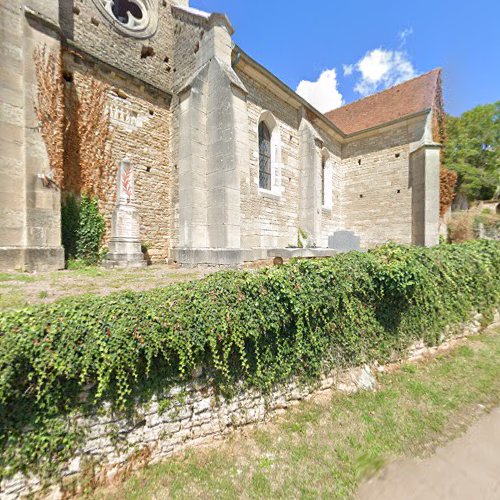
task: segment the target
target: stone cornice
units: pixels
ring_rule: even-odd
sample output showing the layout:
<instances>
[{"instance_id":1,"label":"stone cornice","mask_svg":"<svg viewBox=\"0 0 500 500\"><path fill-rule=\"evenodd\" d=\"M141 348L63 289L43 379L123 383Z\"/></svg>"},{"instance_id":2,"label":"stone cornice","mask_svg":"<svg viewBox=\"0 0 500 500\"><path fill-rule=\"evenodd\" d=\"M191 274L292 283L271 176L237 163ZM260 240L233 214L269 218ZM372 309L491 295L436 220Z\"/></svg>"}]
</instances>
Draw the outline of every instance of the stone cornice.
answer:
<instances>
[{"instance_id":1,"label":"stone cornice","mask_svg":"<svg viewBox=\"0 0 500 500\"><path fill-rule=\"evenodd\" d=\"M73 53L84 61L91 64L97 64L99 69L105 73L109 73L113 72L127 79L134 81L137 85L142 86L147 90L158 97L165 99L165 100L169 106L173 96L170 92L168 92L146 81L103 60L91 54L78 44L71 40L66 39L62 41L62 45L68 52Z\"/></svg>"},{"instance_id":2,"label":"stone cornice","mask_svg":"<svg viewBox=\"0 0 500 500\"><path fill-rule=\"evenodd\" d=\"M171 9L173 14L176 19L202 27L206 30L210 30L213 26L223 26L231 36L235 31L227 16L221 13L208 13L188 7L184 7L176 5L172 5Z\"/></svg>"},{"instance_id":3,"label":"stone cornice","mask_svg":"<svg viewBox=\"0 0 500 500\"><path fill-rule=\"evenodd\" d=\"M39 23L48 28L60 36L63 35L59 24L51 18L44 15L40 12L37 11L25 5L24 10L25 16L30 19L34 20Z\"/></svg>"}]
</instances>

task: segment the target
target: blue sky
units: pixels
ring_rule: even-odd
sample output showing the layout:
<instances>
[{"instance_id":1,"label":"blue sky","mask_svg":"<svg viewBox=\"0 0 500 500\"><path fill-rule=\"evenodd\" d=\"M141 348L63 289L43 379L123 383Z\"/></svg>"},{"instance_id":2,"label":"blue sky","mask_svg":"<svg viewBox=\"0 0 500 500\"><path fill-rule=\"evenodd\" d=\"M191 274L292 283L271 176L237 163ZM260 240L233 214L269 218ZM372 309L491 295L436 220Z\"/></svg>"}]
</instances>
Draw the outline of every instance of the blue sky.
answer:
<instances>
[{"instance_id":1,"label":"blue sky","mask_svg":"<svg viewBox=\"0 0 500 500\"><path fill-rule=\"evenodd\" d=\"M223 12L227 14L236 30L233 38L242 49L291 87L306 97L322 111L350 102L416 75L424 73L438 66L443 68L445 106L448 113L456 115L475 106L500 99L500 0L477 0L472 2L444 0L391 1L385 0L329 0L190 0L190 6L211 12Z\"/></svg>"}]
</instances>

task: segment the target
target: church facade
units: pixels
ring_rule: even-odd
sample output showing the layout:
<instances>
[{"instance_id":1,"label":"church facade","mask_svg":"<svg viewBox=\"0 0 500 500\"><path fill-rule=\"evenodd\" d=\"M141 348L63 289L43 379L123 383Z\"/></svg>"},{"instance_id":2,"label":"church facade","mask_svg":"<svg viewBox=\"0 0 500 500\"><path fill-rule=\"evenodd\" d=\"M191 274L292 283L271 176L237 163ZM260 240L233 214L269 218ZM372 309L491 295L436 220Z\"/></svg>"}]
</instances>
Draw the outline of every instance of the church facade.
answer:
<instances>
[{"instance_id":1,"label":"church facade","mask_svg":"<svg viewBox=\"0 0 500 500\"><path fill-rule=\"evenodd\" d=\"M439 69L385 91L324 114L318 111L232 42L233 27L225 15L192 9L185 0L17 0L0 4L0 41L4 65L0 77L0 269L52 270L64 267L64 250L61 244L61 199L67 191L79 195L84 179L78 161L97 138L91 133L79 138L67 132L77 126L62 118L60 135L44 133L37 108L40 80L34 55L42 47L56 55L60 63L63 112L78 122L86 97L97 88L104 88L109 131L104 152L94 155L101 168L100 208L109 225L114 207L116 166L126 156L135 169L135 193L141 237L153 262L175 261L184 264L234 265L267 258L292 247L327 248L329 235L345 229L359 236L364 249L389 241L430 246L438 243L440 147L443 115ZM53 182L57 154L63 169L58 182ZM52 144L59 137L59 146Z\"/></svg>"}]
</instances>

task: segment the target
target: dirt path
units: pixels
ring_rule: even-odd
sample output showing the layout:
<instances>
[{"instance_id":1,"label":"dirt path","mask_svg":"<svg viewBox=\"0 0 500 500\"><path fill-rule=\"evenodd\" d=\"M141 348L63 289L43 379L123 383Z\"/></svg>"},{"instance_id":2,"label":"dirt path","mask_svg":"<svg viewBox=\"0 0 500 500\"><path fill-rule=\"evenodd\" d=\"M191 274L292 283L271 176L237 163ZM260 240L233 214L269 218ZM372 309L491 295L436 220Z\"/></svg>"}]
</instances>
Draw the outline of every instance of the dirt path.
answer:
<instances>
[{"instance_id":1,"label":"dirt path","mask_svg":"<svg viewBox=\"0 0 500 500\"><path fill-rule=\"evenodd\" d=\"M500 407L488 414L483 416L461 437L449 443L427 459L399 460L392 463L383 469L373 478L362 485L358 492L358 499L363 500L389 499L394 500L432 500L436 499L471 500L500 499Z\"/></svg>"}]
</instances>

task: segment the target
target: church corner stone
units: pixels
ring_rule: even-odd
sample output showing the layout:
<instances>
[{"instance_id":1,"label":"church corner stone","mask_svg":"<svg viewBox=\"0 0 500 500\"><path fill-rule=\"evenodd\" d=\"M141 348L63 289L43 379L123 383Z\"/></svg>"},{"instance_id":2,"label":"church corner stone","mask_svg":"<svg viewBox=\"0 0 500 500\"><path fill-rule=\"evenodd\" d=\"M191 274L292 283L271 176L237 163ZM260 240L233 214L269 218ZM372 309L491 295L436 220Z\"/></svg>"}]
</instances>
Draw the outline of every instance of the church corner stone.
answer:
<instances>
[{"instance_id":1,"label":"church corner stone","mask_svg":"<svg viewBox=\"0 0 500 500\"><path fill-rule=\"evenodd\" d=\"M103 266L107 268L120 267L144 267L146 264L141 248L139 216L135 203L134 169L129 159L125 158L120 163L118 171L117 199L112 218L111 234L111 238L108 246L109 252Z\"/></svg>"}]
</instances>

